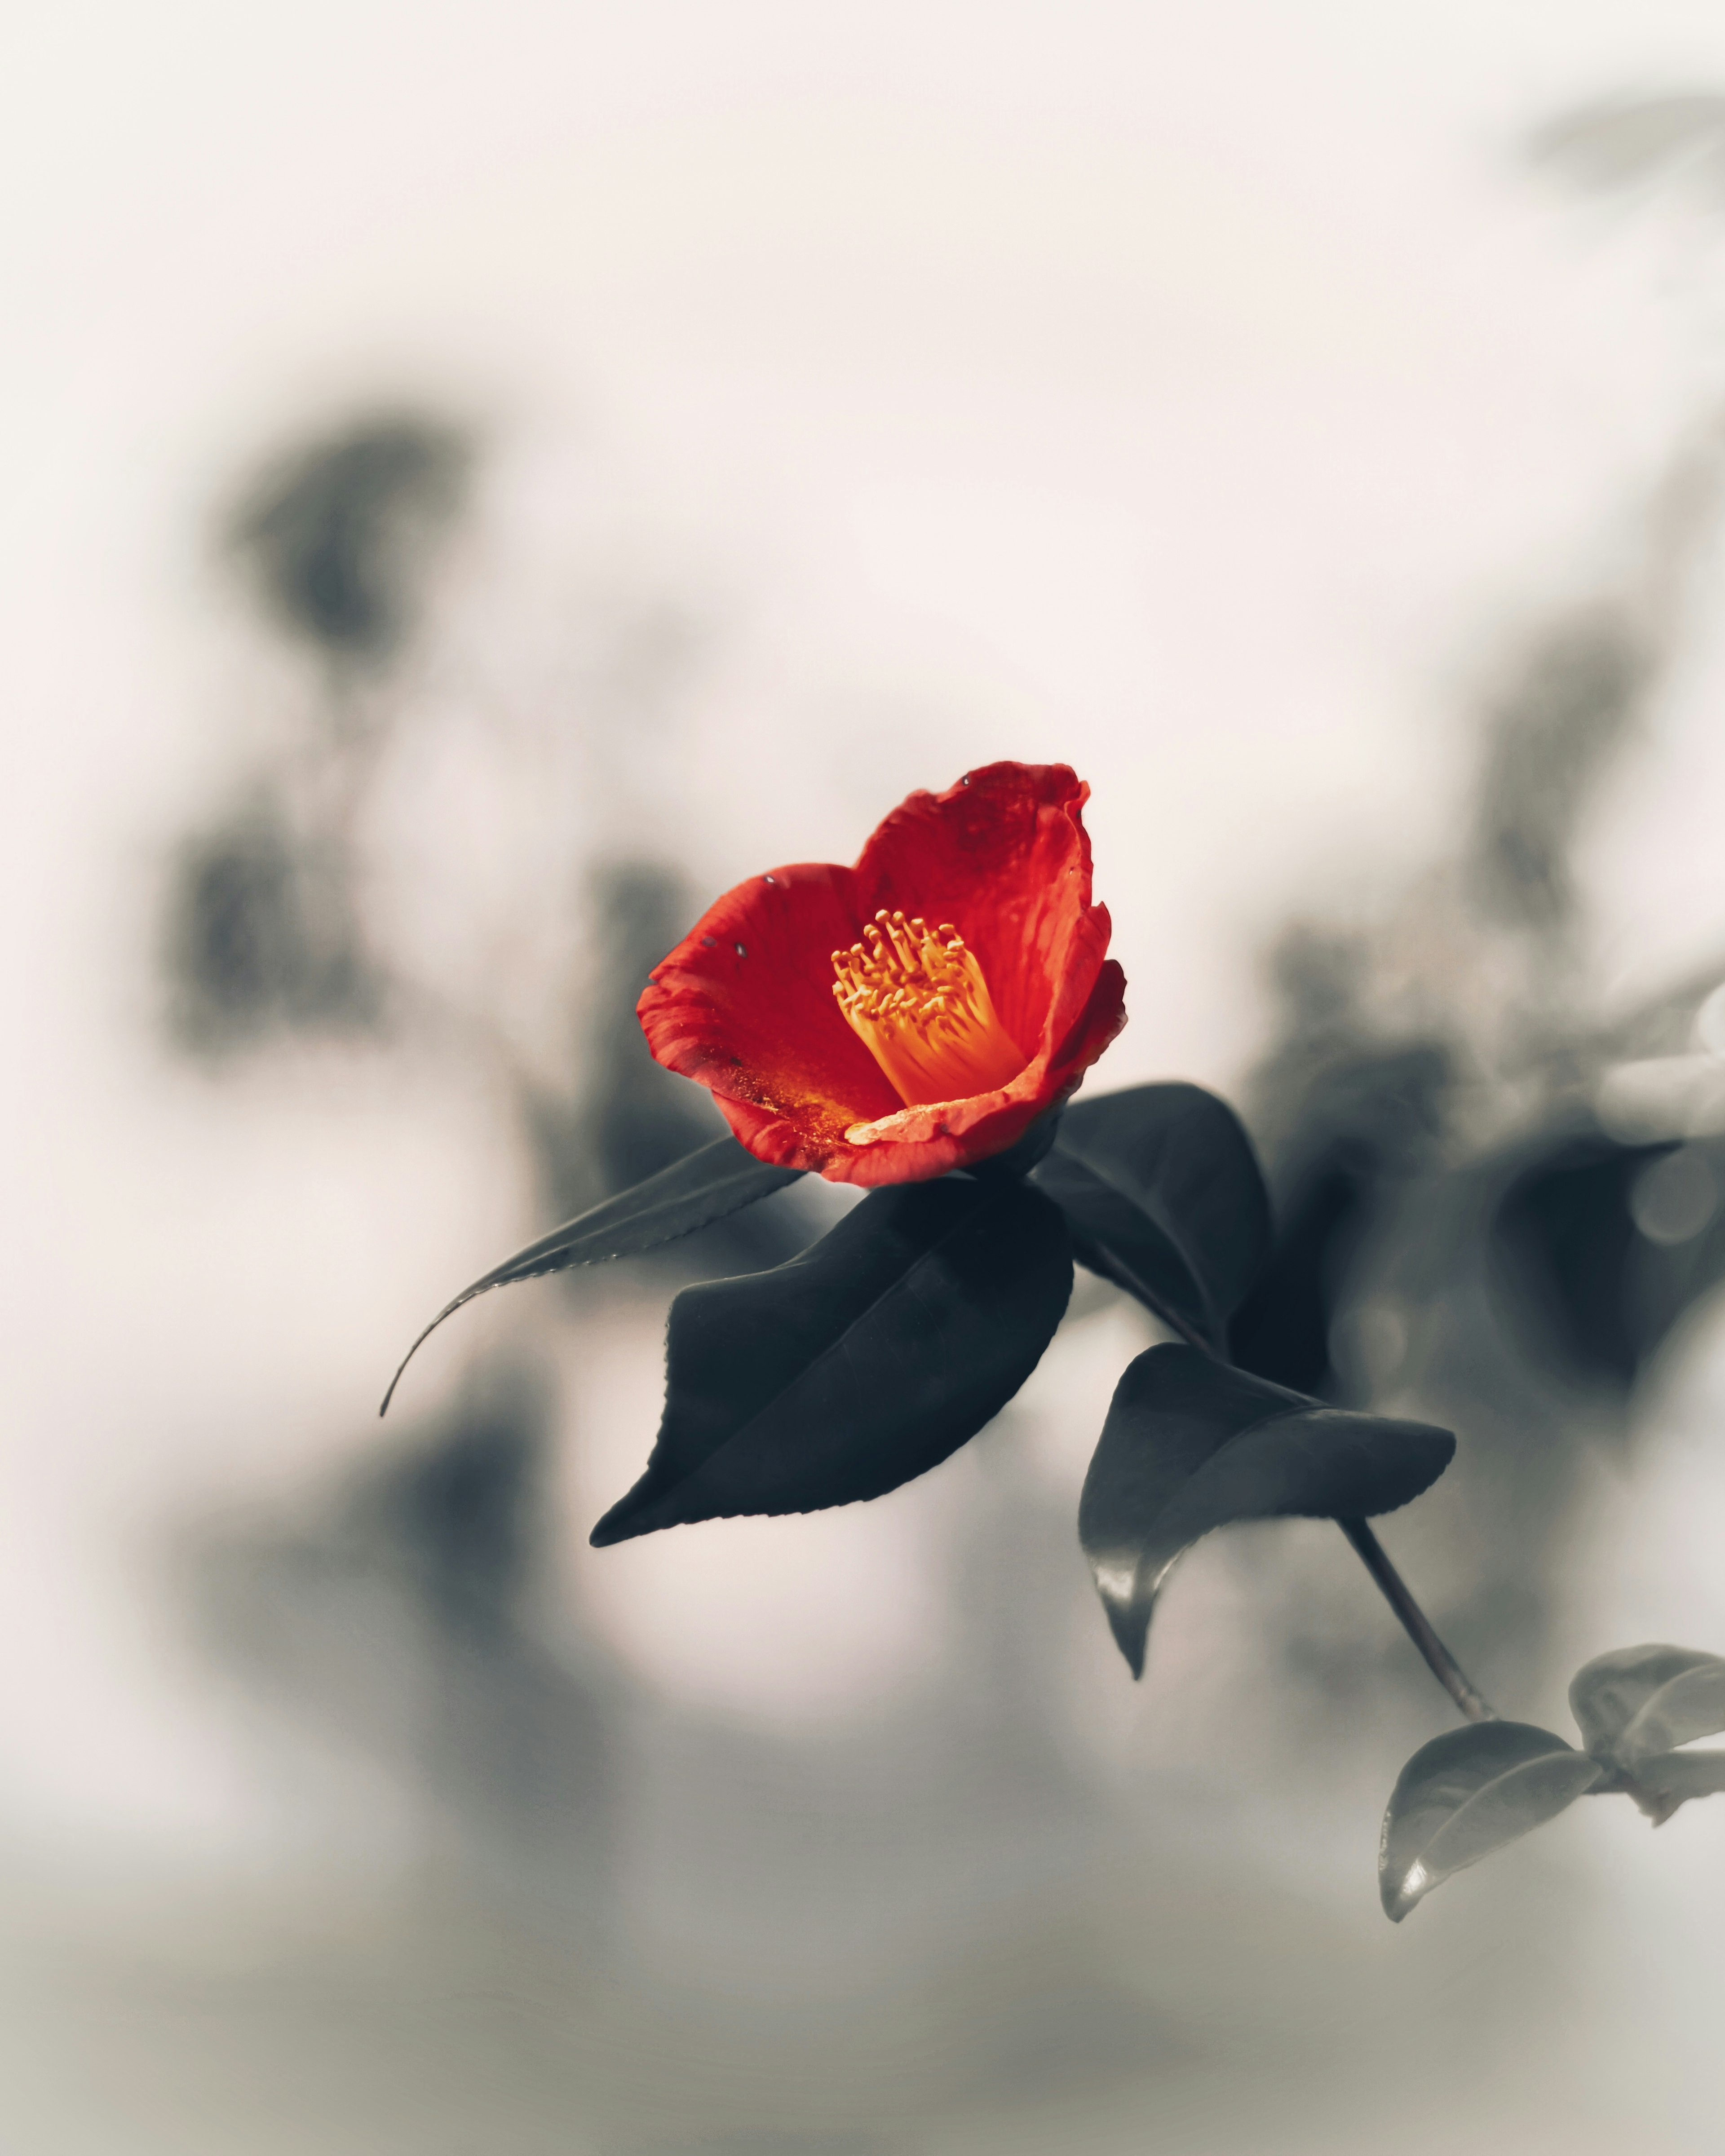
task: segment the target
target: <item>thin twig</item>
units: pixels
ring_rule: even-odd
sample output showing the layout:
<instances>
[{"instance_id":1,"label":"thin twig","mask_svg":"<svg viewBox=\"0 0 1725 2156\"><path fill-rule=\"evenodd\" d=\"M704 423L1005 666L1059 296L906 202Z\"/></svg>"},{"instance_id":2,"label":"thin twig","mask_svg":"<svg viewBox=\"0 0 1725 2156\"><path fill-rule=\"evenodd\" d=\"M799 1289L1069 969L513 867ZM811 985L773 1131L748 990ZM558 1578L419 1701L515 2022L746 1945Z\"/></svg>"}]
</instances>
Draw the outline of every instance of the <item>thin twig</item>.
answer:
<instances>
[{"instance_id":1,"label":"thin twig","mask_svg":"<svg viewBox=\"0 0 1725 2156\"><path fill-rule=\"evenodd\" d=\"M1343 1518L1337 1522L1428 1666L1465 1717L1476 1723L1498 1718L1494 1710L1471 1682L1435 1631L1384 1549L1368 1522L1363 1518Z\"/></svg>"}]
</instances>

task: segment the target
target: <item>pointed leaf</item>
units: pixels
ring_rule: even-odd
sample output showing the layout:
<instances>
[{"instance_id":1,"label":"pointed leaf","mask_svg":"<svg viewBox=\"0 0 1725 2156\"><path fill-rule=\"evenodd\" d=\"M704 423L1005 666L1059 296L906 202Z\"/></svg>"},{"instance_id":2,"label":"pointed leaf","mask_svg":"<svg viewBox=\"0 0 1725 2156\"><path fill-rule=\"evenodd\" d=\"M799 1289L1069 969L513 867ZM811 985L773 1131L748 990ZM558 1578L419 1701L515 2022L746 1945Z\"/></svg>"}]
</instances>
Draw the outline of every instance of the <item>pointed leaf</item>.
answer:
<instances>
[{"instance_id":1,"label":"pointed leaf","mask_svg":"<svg viewBox=\"0 0 1725 2156\"><path fill-rule=\"evenodd\" d=\"M746 1207L797 1179L801 1171L762 1164L728 1135L701 1147L629 1190L603 1202L520 1250L475 1281L439 1311L408 1349L390 1383L378 1412L385 1413L404 1369L425 1339L454 1312L489 1290L560 1271L642 1254L681 1239Z\"/></svg>"},{"instance_id":2,"label":"pointed leaf","mask_svg":"<svg viewBox=\"0 0 1725 2156\"><path fill-rule=\"evenodd\" d=\"M1641 1760L1671 1751L1693 1739L1725 1731L1725 1658L1683 1648L1655 1644L1616 1650L1591 1661L1578 1672L1570 1686L1569 1701L1590 1753L1638 1771Z\"/></svg>"},{"instance_id":3,"label":"pointed leaf","mask_svg":"<svg viewBox=\"0 0 1725 2156\"><path fill-rule=\"evenodd\" d=\"M1365 1517L1395 1509L1425 1491L1447 1467L1455 1446L1450 1433L1427 1425L1337 1410L1216 1362L1189 1346L1166 1345L1150 1349L1129 1365L1117 1389L1080 1501L1079 1532L1117 1640L1136 1675L1142 1675L1147 1634L1157 1594L1178 1558L1201 1536L1230 1522L1277 1517Z\"/></svg>"},{"instance_id":4,"label":"pointed leaf","mask_svg":"<svg viewBox=\"0 0 1725 2156\"><path fill-rule=\"evenodd\" d=\"M1245 1131L1226 1103L1194 1085L1168 1083L1141 1086L1069 1107L1034 1179L1066 1211L1080 1261L1220 1348L1228 1317L1245 1295L1266 1257L1270 1242L1269 1205L1261 1173Z\"/></svg>"},{"instance_id":5,"label":"pointed leaf","mask_svg":"<svg viewBox=\"0 0 1725 2156\"><path fill-rule=\"evenodd\" d=\"M1422 1747L1404 1766L1390 1799L1382 1830L1378 1868L1383 1907L1393 1922L1399 1922L1431 1890L1448 1877L1554 1817L1599 1780L1604 1770L1599 1762L1545 1730L1518 1722L1491 1721L1449 1732Z\"/></svg>"},{"instance_id":6,"label":"pointed leaf","mask_svg":"<svg viewBox=\"0 0 1725 2156\"><path fill-rule=\"evenodd\" d=\"M1033 1370L1064 1313L1073 1277L1068 1235L1058 1207L1019 1181L947 1178L875 1190L808 1251L768 1273L690 1287L670 1309L665 1418L644 1476L593 1531L599 1547L670 1526L713 1517L810 1511L879 1496L937 1464L997 1414Z\"/></svg>"}]
</instances>

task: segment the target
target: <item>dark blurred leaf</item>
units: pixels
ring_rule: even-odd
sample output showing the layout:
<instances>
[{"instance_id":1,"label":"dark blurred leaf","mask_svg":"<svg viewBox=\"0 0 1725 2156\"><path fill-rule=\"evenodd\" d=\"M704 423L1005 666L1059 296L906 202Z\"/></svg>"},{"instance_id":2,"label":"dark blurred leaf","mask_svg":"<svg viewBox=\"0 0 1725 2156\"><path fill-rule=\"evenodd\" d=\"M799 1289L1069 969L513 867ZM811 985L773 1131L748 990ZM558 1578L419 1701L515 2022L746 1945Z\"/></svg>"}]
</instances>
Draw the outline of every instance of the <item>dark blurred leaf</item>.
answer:
<instances>
[{"instance_id":1,"label":"dark blurred leaf","mask_svg":"<svg viewBox=\"0 0 1725 2156\"><path fill-rule=\"evenodd\" d=\"M1579 108L1548 121L1530 138L1529 151L1535 161L1559 167L1583 184L1606 190L1640 181L1686 157L1707 159L1707 177L1717 186L1721 176L1720 157L1725 141L1725 98L1716 92L1691 92L1620 96Z\"/></svg>"},{"instance_id":2,"label":"dark blurred leaf","mask_svg":"<svg viewBox=\"0 0 1725 2156\"><path fill-rule=\"evenodd\" d=\"M547 1451L552 1424L549 1398L532 1370L506 1360L493 1360L470 1376L458 1400L409 1434L405 1448L367 1471L349 1500L347 1527L375 1556L398 1560L427 1609L447 1630L475 1640L496 1640L513 1626L538 1554Z\"/></svg>"},{"instance_id":3,"label":"dark blurred leaf","mask_svg":"<svg viewBox=\"0 0 1725 2156\"><path fill-rule=\"evenodd\" d=\"M685 1158L632 1188L605 1201L518 1252L471 1284L439 1312L409 1348L385 1395L379 1413L386 1412L399 1378L419 1346L451 1313L490 1289L567 1270L639 1255L691 1234L795 1181L801 1171L764 1165L727 1135Z\"/></svg>"},{"instance_id":4,"label":"dark blurred leaf","mask_svg":"<svg viewBox=\"0 0 1725 2156\"><path fill-rule=\"evenodd\" d=\"M1450 1061L1444 1049L1430 1045L1370 1053L1355 1045L1307 1081L1298 1120L1278 1149L1275 1247L1229 1327L1230 1359L1255 1374L1310 1395L1332 1398L1341 1385L1330 1353L1335 1320L1351 1296L1357 1262L1412 1178L1427 1168L1441 1124Z\"/></svg>"},{"instance_id":5,"label":"dark blurred leaf","mask_svg":"<svg viewBox=\"0 0 1725 2156\"><path fill-rule=\"evenodd\" d=\"M1569 1691L1570 1705L1591 1753L1640 1773L1640 1761L1725 1729L1725 1658L1683 1648L1655 1644L1612 1651L1588 1662L1575 1676Z\"/></svg>"},{"instance_id":6,"label":"dark blurred leaf","mask_svg":"<svg viewBox=\"0 0 1725 2156\"><path fill-rule=\"evenodd\" d=\"M1489 921L1517 929L1553 934L1574 914L1576 901L1574 853L1577 829L1656 677L1660 654L1649 640L1644 608L1595 599L1561 615L1536 634L1487 712L1484 765L1480 773L1466 887L1468 900Z\"/></svg>"},{"instance_id":7,"label":"dark blurred leaf","mask_svg":"<svg viewBox=\"0 0 1725 2156\"><path fill-rule=\"evenodd\" d=\"M1343 1142L1311 1167L1283 1219L1273 1258L1237 1316L1230 1332L1230 1358L1245 1369L1310 1394L1325 1391L1333 1381L1330 1350L1331 1335L1343 1282L1378 1209L1378 1178L1375 1163L1358 1147Z\"/></svg>"},{"instance_id":8,"label":"dark blurred leaf","mask_svg":"<svg viewBox=\"0 0 1725 2156\"><path fill-rule=\"evenodd\" d=\"M1334 1409L1217 1363L1193 1348L1169 1345L1151 1349L1128 1365L1115 1394L1080 1501L1079 1532L1116 1639L1136 1675L1142 1675L1147 1634L1157 1594L1178 1556L1202 1536L1230 1522L1281 1517L1367 1517L1397 1508L1423 1492L1443 1473L1455 1451L1452 1435L1430 1426Z\"/></svg>"},{"instance_id":9,"label":"dark blurred leaf","mask_svg":"<svg viewBox=\"0 0 1725 2156\"><path fill-rule=\"evenodd\" d=\"M666 1406L658 1440L642 1481L600 1521L591 1538L600 1547L666 1527L716 1517L812 1511L880 1495L937 1465L993 1417L1030 1374L1063 1315L1072 1283L1069 1240L1059 1209L1022 1183L947 1179L875 1190L809 1251L768 1273L691 1286L675 1299L670 1317Z\"/></svg>"},{"instance_id":10,"label":"dark blurred leaf","mask_svg":"<svg viewBox=\"0 0 1725 2156\"><path fill-rule=\"evenodd\" d=\"M182 846L173 865L163 955L172 991L172 1019L181 1045L201 1055L214 1055L255 1044L274 1030L357 1032L377 1027L384 1014L385 987L364 947L348 860L339 845L295 829L280 803L266 796Z\"/></svg>"},{"instance_id":11,"label":"dark blurred leaf","mask_svg":"<svg viewBox=\"0 0 1725 2156\"><path fill-rule=\"evenodd\" d=\"M1390 1799L1382 1832L1378 1867L1383 1907L1392 1921L1399 1922L1428 1893L1445 1879L1558 1815L1601 1778L1601 1764L1550 1732L1524 1723L1492 1721L1450 1732L1422 1747L1404 1766Z\"/></svg>"},{"instance_id":12,"label":"dark blurred leaf","mask_svg":"<svg viewBox=\"0 0 1725 2156\"><path fill-rule=\"evenodd\" d=\"M1493 1256L1497 1275L1528 1345L1579 1377L1628 1388L1674 1312L1654 1326L1635 1296L1633 1264L1641 1240L1630 1209L1631 1194L1644 1171L1673 1150L1669 1143L1627 1146L1601 1133L1571 1132L1546 1142L1507 1185L1492 1223Z\"/></svg>"},{"instance_id":13,"label":"dark blurred leaf","mask_svg":"<svg viewBox=\"0 0 1725 2156\"><path fill-rule=\"evenodd\" d=\"M1228 1317L1248 1291L1267 1252L1270 1229L1267 1194L1249 1137L1231 1109L1215 1096L1192 1085L1163 1082L1081 1103L1065 1111L1052 1148L1035 1171L1035 1180L1066 1212L1078 1260L1137 1296L1155 1312L1173 1316L1220 1347Z\"/></svg>"},{"instance_id":14,"label":"dark blurred leaf","mask_svg":"<svg viewBox=\"0 0 1725 2156\"><path fill-rule=\"evenodd\" d=\"M389 650L407 625L426 542L460 504L471 449L461 434L443 424L411 416L379 416L294 452L262 476L229 526L229 542L251 567L266 604L284 625L335 654L376 656Z\"/></svg>"}]
</instances>

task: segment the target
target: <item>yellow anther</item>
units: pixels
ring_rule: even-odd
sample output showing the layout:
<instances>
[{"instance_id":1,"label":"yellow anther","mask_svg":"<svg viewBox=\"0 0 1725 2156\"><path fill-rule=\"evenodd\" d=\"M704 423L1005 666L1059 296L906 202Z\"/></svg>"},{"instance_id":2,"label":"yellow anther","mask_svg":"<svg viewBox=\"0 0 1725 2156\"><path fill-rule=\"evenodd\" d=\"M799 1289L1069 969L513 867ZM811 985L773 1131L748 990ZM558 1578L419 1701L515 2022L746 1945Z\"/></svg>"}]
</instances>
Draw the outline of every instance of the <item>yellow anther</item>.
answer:
<instances>
[{"instance_id":1,"label":"yellow anther","mask_svg":"<svg viewBox=\"0 0 1725 2156\"><path fill-rule=\"evenodd\" d=\"M960 1099L1004 1086L1024 1066L1027 1059L1007 1033L994 1010L981 967L950 922L931 930L922 918L882 908L850 950L834 952L834 995L847 1018L907 1106Z\"/></svg>"}]
</instances>

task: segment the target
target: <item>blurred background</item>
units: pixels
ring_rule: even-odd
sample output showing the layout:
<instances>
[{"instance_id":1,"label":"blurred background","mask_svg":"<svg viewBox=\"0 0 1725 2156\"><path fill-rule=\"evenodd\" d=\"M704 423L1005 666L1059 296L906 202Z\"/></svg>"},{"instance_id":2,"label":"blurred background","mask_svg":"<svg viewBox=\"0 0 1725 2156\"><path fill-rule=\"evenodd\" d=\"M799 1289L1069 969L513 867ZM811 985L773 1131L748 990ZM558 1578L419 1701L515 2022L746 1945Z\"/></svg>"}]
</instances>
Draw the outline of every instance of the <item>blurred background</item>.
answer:
<instances>
[{"instance_id":1,"label":"blurred background","mask_svg":"<svg viewBox=\"0 0 1725 2156\"><path fill-rule=\"evenodd\" d=\"M837 1215L845 1194L800 1184L665 1258L481 1301L429 1343L380 1425L382 1384L429 1312L514 1246L705 1139L705 1099L648 1063L629 1014L644 973L716 891L772 862L848 858L902 793L1004 755L1079 767L1132 1018L1092 1087L1187 1076L1240 1104L1277 1192L1276 1286L1240 1314L1240 1357L1285 1383L1455 1426L1457 1466L1383 1535L1462 1659L1506 1713L1560 1727L1576 1662L1647 1638L1725 1650L1725 730L1724 21L1697 0L1484 6L696 4L60 5L4 31L4 593L8 1424L0 1534L0 2141L23 2156L972 2156L974 2151L1692 2150L1717 2132L1725 1805L1692 1805L1655 1838L1628 1805L1584 1805L1389 1928L1373 1876L1378 1820L1402 1760L1451 1715L1333 1528L1235 1530L1182 1567L1134 1688L1093 1602L1072 1514L1115 1378L1152 1327L1094 1281L1021 1399L953 1461L880 1503L796 1521L719 1522L594 1553L586 1531L639 1470L657 1423L665 1306L682 1280L778 1262Z\"/></svg>"}]
</instances>

